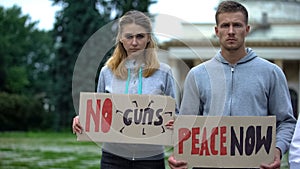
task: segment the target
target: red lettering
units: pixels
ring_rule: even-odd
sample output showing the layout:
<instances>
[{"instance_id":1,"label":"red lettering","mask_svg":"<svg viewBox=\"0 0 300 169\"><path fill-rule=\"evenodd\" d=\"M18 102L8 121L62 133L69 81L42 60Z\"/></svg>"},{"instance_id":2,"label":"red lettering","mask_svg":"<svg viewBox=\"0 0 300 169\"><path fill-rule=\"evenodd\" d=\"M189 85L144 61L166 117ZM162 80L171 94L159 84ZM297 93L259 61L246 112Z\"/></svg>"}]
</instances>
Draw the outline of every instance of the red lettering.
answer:
<instances>
[{"instance_id":1,"label":"red lettering","mask_svg":"<svg viewBox=\"0 0 300 169\"><path fill-rule=\"evenodd\" d=\"M95 126L95 132L98 132L99 130L100 114L100 110L101 100L99 99L97 99L96 112L95 114L95 112L92 107L93 107L92 103L92 99L88 99L90 100L87 100L86 119L86 123L85 128L86 132L89 132L90 130L90 117L92 116Z\"/></svg>"},{"instance_id":2,"label":"red lettering","mask_svg":"<svg viewBox=\"0 0 300 169\"><path fill-rule=\"evenodd\" d=\"M218 153L218 152L215 148L216 140L215 136L216 137L217 134L218 136L218 127L216 127L212 129L211 137L210 142L210 147L212 156L213 155L217 155Z\"/></svg>"},{"instance_id":3,"label":"red lettering","mask_svg":"<svg viewBox=\"0 0 300 169\"><path fill-rule=\"evenodd\" d=\"M220 155L227 155L227 149L225 145L226 143L226 134L225 136L226 132L226 126L222 126L221 128L220 126Z\"/></svg>"},{"instance_id":4,"label":"red lettering","mask_svg":"<svg viewBox=\"0 0 300 169\"><path fill-rule=\"evenodd\" d=\"M204 126L201 132L200 127L195 127L191 129L191 131L187 128L180 128L178 131L178 139L179 137L178 146L178 154L183 154L184 148L184 142L186 142L191 136L191 155L195 155L197 154L200 156L220 155L222 156L227 155L227 151L226 142L227 141L226 134L227 129L226 126L216 127L212 128L211 133L207 133L207 128L205 127ZM209 137L210 140L208 140L208 135Z\"/></svg>"},{"instance_id":5,"label":"red lettering","mask_svg":"<svg viewBox=\"0 0 300 169\"><path fill-rule=\"evenodd\" d=\"M201 148L199 154L202 155L203 155L203 154L205 150L205 155L208 156L210 155L208 148L208 144L207 137L206 127L204 127L203 130L203 132L201 144Z\"/></svg>"},{"instance_id":6,"label":"red lettering","mask_svg":"<svg viewBox=\"0 0 300 169\"><path fill-rule=\"evenodd\" d=\"M191 133L189 129L185 128L180 128L178 131L178 137L179 143L177 144L179 144L178 148L178 152L179 154L183 154L183 142L187 140L188 140L189 136L190 138Z\"/></svg>"},{"instance_id":7,"label":"red lettering","mask_svg":"<svg viewBox=\"0 0 300 169\"><path fill-rule=\"evenodd\" d=\"M101 127L101 129L103 133L107 133L110 129L112 120L112 102L111 100L107 98L104 102L102 109Z\"/></svg>"},{"instance_id":8,"label":"red lettering","mask_svg":"<svg viewBox=\"0 0 300 169\"><path fill-rule=\"evenodd\" d=\"M192 128L192 147L191 154L198 154L199 152L199 148L195 146L198 144L199 144L199 139L195 137L198 135L199 135L200 132L200 128Z\"/></svg>"}]
</instances>

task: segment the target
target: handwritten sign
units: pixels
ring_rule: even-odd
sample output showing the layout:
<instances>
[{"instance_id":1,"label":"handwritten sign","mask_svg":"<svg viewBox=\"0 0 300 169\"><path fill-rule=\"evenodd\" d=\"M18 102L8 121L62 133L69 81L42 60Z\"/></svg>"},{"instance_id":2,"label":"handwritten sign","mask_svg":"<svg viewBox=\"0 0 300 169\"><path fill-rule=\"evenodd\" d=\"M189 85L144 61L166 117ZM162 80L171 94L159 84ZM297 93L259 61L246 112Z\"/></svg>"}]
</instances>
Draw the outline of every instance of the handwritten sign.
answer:
<instances>
[{"instance_id":1,"label":"handwritten sign","mask_svg":"<svg viewBox=\"0 0 300 169\"><path fill-rule=\"evenodd\" d=\"M268 117L258 117L254 116L248 117L230 117L212 116L208 117L200 116L179 116L176 120L174 126L174 139L175 143L174 148L174 157L178 160L184 160L188 162L189 167L217 167L225 168L223 167L238 168L252 168L259 167L262 162L266 163L273 162L274 158L276 127L276 118L272 116Z\"/></svg>"},{"instance_id":2,"label":"handwritten sign","mask_svg":"<svg viewBox=\"0 0 300 169\"><path fill-rule=\"evenodd\" d=\"M135 143L165 145L172 145L172 130L165 128L165 123L173 118L175 111L175 100L169 96L149 95L136 95L118 94L96 93L81 92L80 95L79 116L80 122L83 128L83 133L76 136L79 141L109 142L116 143Z\"/></svg>"}]
</instances>

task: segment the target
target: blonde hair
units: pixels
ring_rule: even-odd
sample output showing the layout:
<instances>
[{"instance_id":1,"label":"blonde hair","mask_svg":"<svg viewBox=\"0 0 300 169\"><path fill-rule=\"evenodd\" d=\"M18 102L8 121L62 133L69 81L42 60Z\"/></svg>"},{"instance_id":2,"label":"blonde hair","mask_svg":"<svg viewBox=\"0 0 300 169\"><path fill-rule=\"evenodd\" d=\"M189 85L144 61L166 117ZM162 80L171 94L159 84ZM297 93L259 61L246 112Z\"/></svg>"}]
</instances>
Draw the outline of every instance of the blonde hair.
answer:
<instances>
[{"instance_id":1,"label":"blonde hair","mask_svg":"<svg viewBox=\"0 0 300 169\"><path fill-rule=\"evenodd\" d=\"M157 69L159 69L160 64L159 63L156 52L157 46L152 34L152 27L150 18L141 12L139 11L134 10L126 13L120 18L118 26L118 33L116 39L116 47L111 57L107 62L106 64L113 72L115 76L121 79L126 79L127 75L127 70L125 66L125 59L127 58L127 54L125 49L120 41L123 26L125 25L134 23L135 24L143 27L147 32L149 36L149 41L144 52L144 64L143 77L148 77L152 75Z\"/></svg>"}]
</instances>

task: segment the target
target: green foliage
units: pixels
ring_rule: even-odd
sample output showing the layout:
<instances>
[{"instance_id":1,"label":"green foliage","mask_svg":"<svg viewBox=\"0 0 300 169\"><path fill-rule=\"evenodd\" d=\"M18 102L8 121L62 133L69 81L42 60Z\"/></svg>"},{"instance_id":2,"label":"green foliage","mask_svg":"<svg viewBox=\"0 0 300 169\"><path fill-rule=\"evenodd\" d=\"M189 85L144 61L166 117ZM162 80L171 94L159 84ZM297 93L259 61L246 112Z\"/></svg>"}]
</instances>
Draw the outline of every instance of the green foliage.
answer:
<instances>
[{"instance_id":1,"label":"green foliage","mask_svg":"<svg viewBox=\"0 0 300 169\"><path fill-rule=\"evenodd\" d=\"M27 25L26 21L29 19L28 16L21 16L21 9L15 6L10 9L5 10L3 7L0 7L0 32L1 36L0 43L0 54L1 62L0 71L1 77L0 90L5 91L9 91L11 90L7 87L11 87L7 83L8 79L7 79L9 75L14 74L9 70L16 71L16 69L7 69L13 65L20 66L27 60L23 57L26 53L23 49L28 48L29 44L28 38L26 33L29 32L33 25ZM27 74L23 74L26 72L19 72L19 75L25 76L27 79ZM16 86L20 87L23 85L18 85ZM19 83L17 81L13 83Z\"/></svg>"},{"instance_id":2,"label":"green foliage","mask_svg":"<svg viewBox=\"0 0 300 169\"><path fill-rule=\"evenodd\" d=\"M38 30L35 26L37 22L31 22L29 15L22 15L21 8L16 6L6 9L0 6L0 32L1 36L0 41L0 91L30 95L35 95L44 91L48 84L50 84L50 80L48 76L48 72L51 61L51 57L53 54L53 42L51 32L42 31Z\"/></svg>"},{"instance_id":3,"label":"green foliage","mask_svg":"<svg viewBox=\"0 0 300 169\"><path fill-rule=\"evenodd\" d=\"M54 64L51 70L54 78L54 85L53 83L54 90L52 98L54 99L55 107L56 112L58 112L58 120L54 123L59 127L57 128L63 127L70 126L71 119L75 112L73 107L72 96L72 78L74 66L78 55L82 47L87 40L99 27L100 23L99 14L95 6L95 1L87 0L78 1L66 0L59 1L55 1L55 3L63 3L63 9L56 14L56 22L54 28L54 34L56 41L57 45L55 59L53 63Z\"/></svg>"},{"instance_id":4,"label":"green foliage","mask_svg":"<svg viewBox=\"0 0 300 169\"><path fill-rule=\"evenodd\" d=\"M138 10L142 12L148 12L148 7L152 4L156 3L158 1L154 0L109 0L111 1L105 0L99 0L99 2L103 4L105 6L107 6L108 12L112 10L115 11L115 17L112 19L116 19L120 17L125 13L128 11L133 10L133 9Z\"/></svg>"},{"instance_id":5,"label":"green foliage","mask_svg":"<svg viewBox=\"0 0 300 169\"><path fill-rule=\"evenodd\" d=\"M34 30L30 36L31 41L31 45L28 51L26 68L28 76L29 85L26 86L26 94L33 95L41 95L41 94L45 97L49 98L49 93L51 93L53 89L51 88L52 84L52 79L49 74L51 65L52 67L54 56L54 42L53 38L52 31L48 32L46 31Z\"/></svg>"},{"instance_id":6,"label":"green foliage","mask_svg":"<svg viewBox=\"0 0 300 169\"><path fill-rule=\"evenodd\" d=\"M8 68L7 75L6 83L4 87L9 91L10 91L14 93L19 93L29 84L29 80L26 78L27 76L26 68L24 67L17 66L13 66Z\"/></svg>"},{"instance_id":7,"label":"green foliage","mask_svg":"<svg viewBox=\"0 0 300 169\"><path fill-rule=\"evenodd\" d=\"M38 30L36 27L37 22L32 22L28 15L23 15L20 7L15 6L5 9L0 6L0 32L1 36L0 41L0 92L4 92L0 94L0 119L1 125L0 130L24 130L50 128L52 126L46 126L47 114L43 108L42 101L48 100L49 96L48 93L51 93L52 78L49 78L49 69L54 56L54 52L52 32L48 31Z\"/></svg>"},{"instance_id":8,"label":"green foliage","mask_svg":"<svg viewBox=\"0 0 300 169\"><path fill-rule=\"evenodd\" d=\"M52 119L49 113L45 111L40 101L33 98L28 97L19 95L3 93L0 93L0 127L0 131L8 131L17 130L21 131L36 130L40 130L49 129L52 123Z\"/></svg>"}]
</instances>

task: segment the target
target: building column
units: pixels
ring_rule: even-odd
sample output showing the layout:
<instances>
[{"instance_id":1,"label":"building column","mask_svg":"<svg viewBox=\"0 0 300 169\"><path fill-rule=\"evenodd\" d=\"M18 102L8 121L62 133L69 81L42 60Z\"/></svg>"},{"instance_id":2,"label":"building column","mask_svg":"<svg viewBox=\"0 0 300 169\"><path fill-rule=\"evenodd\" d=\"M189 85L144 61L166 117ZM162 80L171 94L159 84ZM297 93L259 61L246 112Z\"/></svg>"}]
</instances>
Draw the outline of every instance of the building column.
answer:
<instances>
[{"instance_id":1,"label":"building column","mask_svg":"<svg viewBox=\"0 0 300 169\"><path fill-rule=\"evenodd\" d=\"M201 62L202 64L202 60L200 59L194 59L193 62L193 66L196 66L200 64Z\"/></svg>"},{"instance_id":2,"label":"building column","mask_svg":"<svg viewBox=\"0 0 300 169\"><path fill-rule=\"evenodd\" d=\"M173 74L174 80L176 87L176 103L178 103L178 107L181 100L180 99L181 92L180 94L182 85L180 82L182 81L181 78L180 66L179 67L178 60L176 59L169 59L168 62L169 66L172 68L172 72Z\"/></svg>"},{"instance_id":3,"label":"building column","mask_svg":"<svg viewBox=\"0 0 300 169\"><path fill-rule=\"evenodd\" d=\"M274 63L277 65L283 70L283 60L281 59L277 59L273 61L275 62Z\"/></svg>"}]
</instances>

